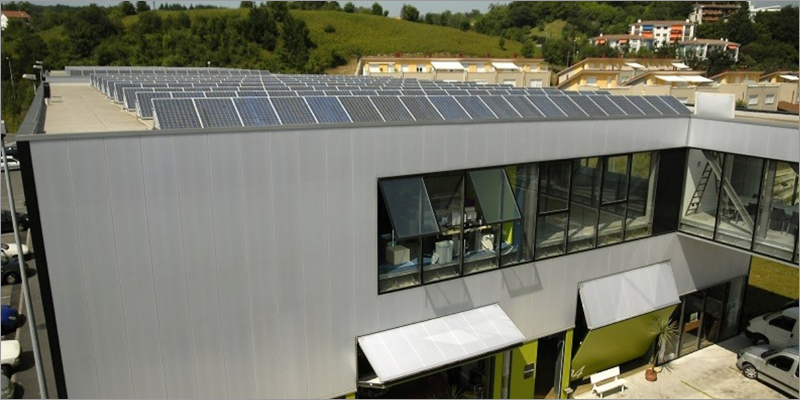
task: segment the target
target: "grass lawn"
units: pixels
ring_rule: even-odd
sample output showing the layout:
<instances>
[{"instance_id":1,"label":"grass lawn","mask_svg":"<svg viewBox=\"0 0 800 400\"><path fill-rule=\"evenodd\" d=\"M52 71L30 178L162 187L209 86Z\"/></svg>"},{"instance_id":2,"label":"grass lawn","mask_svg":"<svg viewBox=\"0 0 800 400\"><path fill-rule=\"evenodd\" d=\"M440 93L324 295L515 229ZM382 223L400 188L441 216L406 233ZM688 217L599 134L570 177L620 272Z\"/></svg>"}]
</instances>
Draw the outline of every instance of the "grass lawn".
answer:
<instances>
[{"instance_id":1,"label":"grass lawn","mask_svg":"<svg viewBox=\"0 0 800 400\"><path fill-rule=\"evenodd\" d=\"M744 327L750 319L768 312L778 309L784 304L791 300L797 299L799 295L798 280L800 274L797 267L791 267L761 258L753 257L745 300L744 312L740 326Z\"/></svg>"}]
</instances>

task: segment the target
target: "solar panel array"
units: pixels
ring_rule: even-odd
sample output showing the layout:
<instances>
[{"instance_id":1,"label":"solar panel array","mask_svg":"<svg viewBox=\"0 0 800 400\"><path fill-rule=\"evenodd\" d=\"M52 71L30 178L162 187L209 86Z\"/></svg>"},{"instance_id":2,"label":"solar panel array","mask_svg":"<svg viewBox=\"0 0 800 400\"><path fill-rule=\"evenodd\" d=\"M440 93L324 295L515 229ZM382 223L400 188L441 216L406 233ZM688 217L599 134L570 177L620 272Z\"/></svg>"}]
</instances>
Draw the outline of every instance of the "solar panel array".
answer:
<instances>
[{"instance_id":1,"label":"solar panel array","mask_svg":"<svg viewBox=\"0 0 800 400\"><path fill-rule=\"evenodd\" d=\"M382 77L272 74L265 71L216 68L90 67L66 67L69 75L89 75L93 87L124 108L143 119L153 118L156 129L168 129L313 124L332 124L519 119L590 119L627 116L650 117L687 115L691 112L673 96L612 96L606 91L564 92L554 88L519 88L502 85L489 85L472 82L444 82Z\"/></svg>"}]
</instances>

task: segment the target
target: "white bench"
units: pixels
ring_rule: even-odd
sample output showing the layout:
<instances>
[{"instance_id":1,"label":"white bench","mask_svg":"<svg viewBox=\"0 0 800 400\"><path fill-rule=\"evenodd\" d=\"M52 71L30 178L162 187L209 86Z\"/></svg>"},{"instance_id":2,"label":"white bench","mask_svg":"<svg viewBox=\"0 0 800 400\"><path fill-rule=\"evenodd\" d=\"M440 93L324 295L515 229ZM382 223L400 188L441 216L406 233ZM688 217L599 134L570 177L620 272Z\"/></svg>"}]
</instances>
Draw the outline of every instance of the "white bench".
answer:
<instances>
[{"instance_id":1,"label":"white bench","mask_svg":"<svg viewBox=\"0 0 800 400\"><path fill-rule=\"evenodd\" d=\"M620 387L622 392L624 392L625 385L627 382L623 379L619 379L620 371L618 366L591 375L590 380L592 384L592 393L596 393L602 400L603 396L603 393L615 388ZM605 381L608 382L601 383Z\"/></svg>"}]
</instances>

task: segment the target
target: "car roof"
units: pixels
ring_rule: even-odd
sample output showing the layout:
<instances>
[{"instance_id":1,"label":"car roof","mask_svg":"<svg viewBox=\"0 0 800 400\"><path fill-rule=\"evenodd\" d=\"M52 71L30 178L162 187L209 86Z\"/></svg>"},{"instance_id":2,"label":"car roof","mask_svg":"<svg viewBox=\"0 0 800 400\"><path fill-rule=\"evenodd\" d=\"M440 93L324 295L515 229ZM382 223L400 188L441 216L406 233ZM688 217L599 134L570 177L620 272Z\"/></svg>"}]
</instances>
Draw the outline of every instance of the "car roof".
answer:
<instances>
[{"instance_id":1,"label":"car roof","mask_svg":"<svg viewBox=\"0 0 800 400\"><path fill-rule=\"evenodd\" d=\"M790 346L792 347L787 347L785 348L780 352L792 354L796 356L798 356L798 346Z\"/></svg>"}]
</instances>

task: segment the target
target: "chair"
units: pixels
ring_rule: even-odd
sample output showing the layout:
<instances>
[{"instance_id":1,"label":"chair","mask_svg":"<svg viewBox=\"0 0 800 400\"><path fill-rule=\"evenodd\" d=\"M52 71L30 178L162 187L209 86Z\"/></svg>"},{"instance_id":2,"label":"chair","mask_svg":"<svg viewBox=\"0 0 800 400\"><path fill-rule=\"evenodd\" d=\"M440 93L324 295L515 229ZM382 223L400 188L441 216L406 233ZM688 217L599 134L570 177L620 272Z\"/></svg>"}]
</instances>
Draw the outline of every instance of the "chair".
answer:
<instances>
[{"instance_id":1,"label":"chair","mask_svg":"<svg viewBox=\"0 0 800 400\"><path fill-rule=\"evenodd\" d=\"M791 217L788 222L786 231L783 233L786 234L790 232L794 234L796 237L798 228L799 221L798 221L800 217L797 211L793 211Z\"/></svg>"},{"instance_id":2,"label":"chair","mask_svg":"<svg viewBox=\"0 0 800 400\"><path fill-rule=\"evenodd\" d=\"M789 220L789 218L782 209L778 208L772 208L771 211L769 221L769 229L784 232L785 229Z\"/></svg>"}]
</instances>

